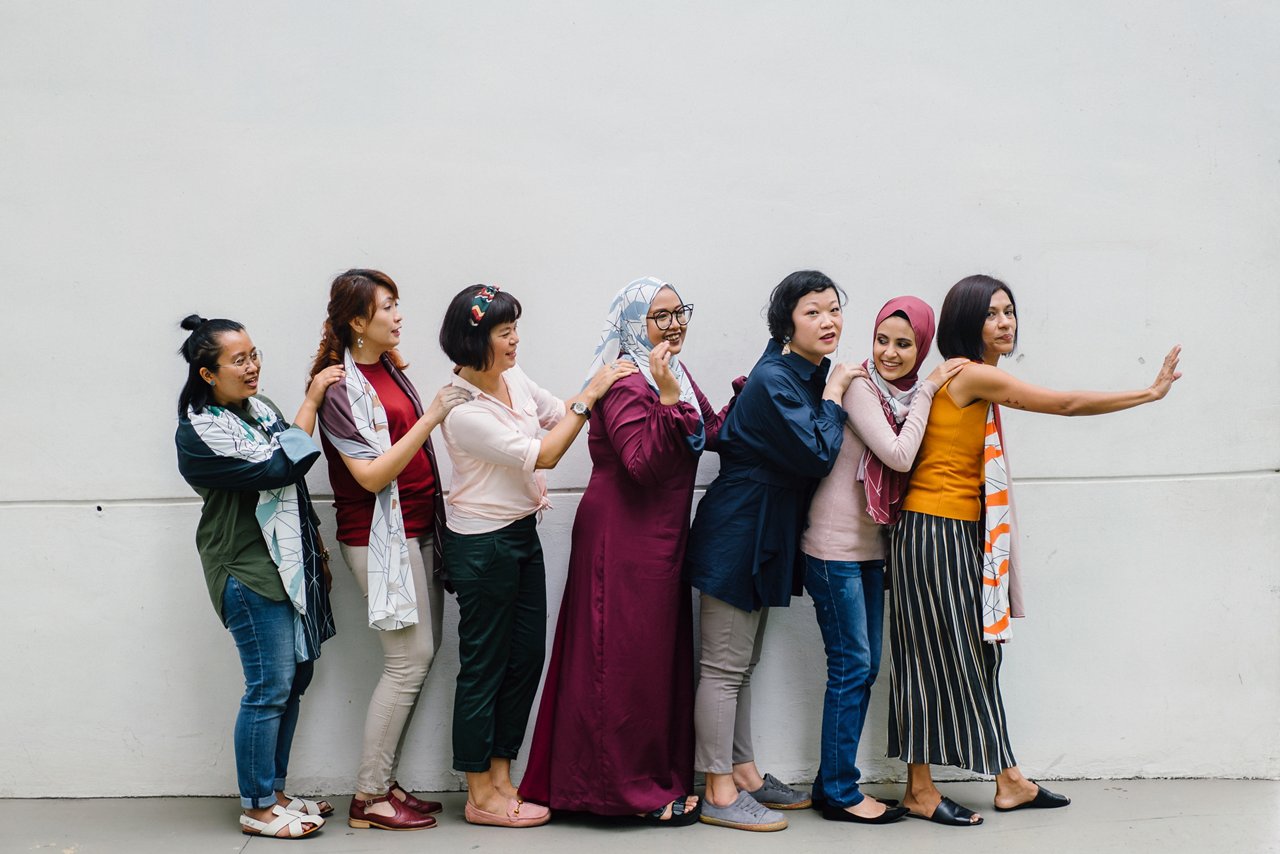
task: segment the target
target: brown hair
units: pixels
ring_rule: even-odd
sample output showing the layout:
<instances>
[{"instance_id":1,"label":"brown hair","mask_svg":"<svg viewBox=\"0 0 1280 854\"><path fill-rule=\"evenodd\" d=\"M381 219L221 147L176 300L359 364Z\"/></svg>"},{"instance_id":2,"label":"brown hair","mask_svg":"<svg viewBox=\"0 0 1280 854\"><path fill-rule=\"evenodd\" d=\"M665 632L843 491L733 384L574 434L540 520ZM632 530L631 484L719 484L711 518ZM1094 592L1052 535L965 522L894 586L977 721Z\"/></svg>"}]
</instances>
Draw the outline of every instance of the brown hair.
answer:
<instances>
[{"instance_id":1,"label":"brown hair","mask_svg":"<svg viewBox=\"0 0 1280 854\"><path fill-rule=\"evenodd\" d=\"M351 321L359 317L372 318L376 308L376 291L379 286L384 287L398 300L398 288L392 279L380 271L368 269L351 269L336 277L332 282L326 320L323 324L321 338L310 374L311 378L327 367L339 363L343 349L352 347ZM408 365L396 348L386 354L396 368L403 369Z\"/></svg>"}]
</instances>

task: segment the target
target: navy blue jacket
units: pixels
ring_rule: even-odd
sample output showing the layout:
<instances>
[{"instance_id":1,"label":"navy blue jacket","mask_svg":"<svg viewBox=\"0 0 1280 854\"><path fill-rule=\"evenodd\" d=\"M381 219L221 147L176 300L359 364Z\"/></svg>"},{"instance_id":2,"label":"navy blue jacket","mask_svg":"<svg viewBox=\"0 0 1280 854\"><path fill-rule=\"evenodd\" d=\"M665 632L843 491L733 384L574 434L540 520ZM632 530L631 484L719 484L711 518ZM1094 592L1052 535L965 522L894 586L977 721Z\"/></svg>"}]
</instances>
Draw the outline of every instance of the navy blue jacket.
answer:
<instances>
[{"instance_id":1,"label":"navy blue jacket","mask_svg":"<svg viewBox=\"0 0 1280 854\"><path fill-rule=\"evenodd\" d=\"M817 366L795 354L782 355L780 343L771 340L750 375L720 431L720 472L701 501L691 529L685 563L686 577L692 586L744 611L789 604L791 595L799 593L804 574L796 571L800 556L799 541L816 483L830 472L840 449L846 415L840 405L822 398L830 362L826 358Z\"/></svg>"}]
</instances>

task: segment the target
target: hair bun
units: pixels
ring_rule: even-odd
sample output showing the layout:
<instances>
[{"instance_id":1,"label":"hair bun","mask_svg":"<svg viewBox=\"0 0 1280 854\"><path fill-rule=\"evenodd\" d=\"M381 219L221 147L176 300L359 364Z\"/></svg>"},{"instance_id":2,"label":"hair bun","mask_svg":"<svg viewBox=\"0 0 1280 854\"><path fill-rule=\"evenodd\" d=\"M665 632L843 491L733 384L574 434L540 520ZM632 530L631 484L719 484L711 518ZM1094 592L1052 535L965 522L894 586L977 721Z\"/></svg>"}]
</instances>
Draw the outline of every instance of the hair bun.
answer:
<instances>
[{"instance_id":1,"label":"hair bun","mask_svg":"<svg viewBox=\"0 0 1280 854\"><path fill-rule=\"evenodd\" d=\"M180 323L181 328L190 331L195 331L201 325L208 321L197 314L191 314L181 320Z\"/></svg>"}]
</instances>

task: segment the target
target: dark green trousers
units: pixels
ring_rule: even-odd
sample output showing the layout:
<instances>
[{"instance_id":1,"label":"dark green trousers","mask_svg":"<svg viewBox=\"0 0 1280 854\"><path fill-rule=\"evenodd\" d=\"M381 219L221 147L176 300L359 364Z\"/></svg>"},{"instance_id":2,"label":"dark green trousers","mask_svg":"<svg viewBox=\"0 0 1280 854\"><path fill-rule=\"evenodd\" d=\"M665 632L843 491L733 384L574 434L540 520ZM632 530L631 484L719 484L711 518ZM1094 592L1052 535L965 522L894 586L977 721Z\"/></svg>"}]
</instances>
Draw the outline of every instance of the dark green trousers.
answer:
<instances>
[{"instance_id":1,"label":"dark green trousers","mask_svg":"<svg viewBox=\"0 0 1280 854\"><path fill-rule=\"evenodd\" d=\"M543 554L536 528L536 516L531 515L491 533L467 535L447 531L443 539L444 558L457 595L460 614L458 631L460 665L456 687L453 720L453 769L464 772L488 771L491 757L515 759L522 743L545 659L547 608Z\"/></svg>"}]
</instances>

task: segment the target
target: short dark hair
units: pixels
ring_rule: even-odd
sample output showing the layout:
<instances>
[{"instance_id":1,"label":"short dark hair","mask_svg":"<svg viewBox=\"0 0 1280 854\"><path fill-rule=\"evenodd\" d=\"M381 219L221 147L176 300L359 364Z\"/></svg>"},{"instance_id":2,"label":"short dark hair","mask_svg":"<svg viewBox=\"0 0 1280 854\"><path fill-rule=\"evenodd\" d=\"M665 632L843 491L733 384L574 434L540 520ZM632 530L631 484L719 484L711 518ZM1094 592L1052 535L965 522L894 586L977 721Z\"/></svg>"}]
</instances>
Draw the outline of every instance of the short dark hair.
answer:
<instances>
[{"instance_id":1,"label":"short dark hair","mask_svg":"<svg viewBox=\"0 0 1280 854\"><path fill-rule=\"evenodd\" d=\"M226 333L244 331L244 326L238 322L226 319L206 319L195 313L182 319L180 326L191 333L178 350L188 365L188 376L180 394L177 411L179 419L187 417L189 408L200 414L209 403L212 395L210 386L199 373L203 367L216 373L222 349L221 336Z\"/></svg>"},{"instance_id":2,"label":"short dark hair","mask_svg":"<svg viewBox=\"0 0 1280 854\"><path fill-rule=\"evenodd\" d=\"M490 343L490 332L495 326L518 321L523 311L518 300L505 290L498 290L478 324L472 324L472 300L485 285L477 284L463 289L451 301L443 317L439 338L441 348L455 365L479 371L486 370L492 362Z\"/></svg>"},{"instance_id":3,"label":"short dark hair","mask_svg":"<svg viewBox=\"0 0 1280 854\"><path fill-rule=\"evenodd\" d=\"M845 304L846 294L829 277L818 271L804 270L790 273L772 290L766 312L768 327L771 337L780 342L794 334L792 315L799 300L807 294L832 289L836 291L841 305Z\"/></svg>"},{"instance_id":4,"label":"short dark hair","mask_svg":"<svg viewBox=\"0 0 1280 854\"><path fill-rule=\"evenodd\" d=\"M1012 290L1003 281L987 275L972 275L961 280L951 287L946 296L939 316L936 339L939 351L944 359L963 357L978 361L982 360L984 351L983 329L993 295L1002 290L1007 294L1016 316L1016 302ZM1017 343L1017 333L1015 328L1014 347Z\"/></svg>"}]
</instances>

